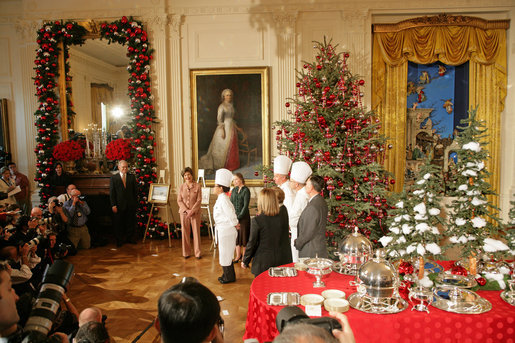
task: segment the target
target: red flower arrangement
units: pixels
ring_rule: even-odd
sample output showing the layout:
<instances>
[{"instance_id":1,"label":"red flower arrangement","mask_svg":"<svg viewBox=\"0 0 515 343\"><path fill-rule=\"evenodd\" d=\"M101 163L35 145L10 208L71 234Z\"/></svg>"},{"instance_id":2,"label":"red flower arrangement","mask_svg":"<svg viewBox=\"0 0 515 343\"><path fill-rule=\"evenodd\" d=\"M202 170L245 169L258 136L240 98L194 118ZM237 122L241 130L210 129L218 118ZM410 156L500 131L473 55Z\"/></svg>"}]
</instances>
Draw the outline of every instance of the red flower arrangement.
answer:
<instances>
[{"instance_id":1,"label":"red flower arrangement","mask_svg":"<svg viewBox=\"0 0 515 343\"><path fill-rule=\"evenodd\" d=\"M81 145L77 141L69 140L70 141L65 141L58 144L54 147L52 155L53 155L54 159L62 161L75 161L83 157L84 151Z\"/></svg>"},{"instance_id":2,"label":"red flower arrangement","mask_svg":"<svg viewBox=\"0 0 515 343\"><path fill-rule=\"evenodd\" d=\"M121 138L113 141L107 144L105 153L108 160L127 160L131 158L131 152L132 146L131 139L125 139Z\"/></svg>"}]
</instances>

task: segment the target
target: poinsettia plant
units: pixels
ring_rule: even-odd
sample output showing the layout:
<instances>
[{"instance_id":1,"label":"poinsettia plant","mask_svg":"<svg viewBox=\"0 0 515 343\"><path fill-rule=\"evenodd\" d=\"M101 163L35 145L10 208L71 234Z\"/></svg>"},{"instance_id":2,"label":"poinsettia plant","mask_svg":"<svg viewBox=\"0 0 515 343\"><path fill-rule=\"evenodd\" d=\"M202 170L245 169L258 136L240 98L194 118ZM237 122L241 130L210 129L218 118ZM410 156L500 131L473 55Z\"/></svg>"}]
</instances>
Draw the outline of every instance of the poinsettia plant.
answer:
<instances>
[{"instance_id":1,"label":"poinsettia plant","mask_svg":"<svg viewBox=\"0 0 515 343\"><path fill-rule=\"evenodd\" d=\"M75 161L83 157L84 153L84 150L78 141L70 140L69 141L65 141L58 144L54 147L52 155L53 155L54 159L61 161Z\"/></svg>"},{"instance_id":2,"label":"poinsettia plant","mask_svg":"<svg viewBox=\"0 0 515 343\"><path fill-rule=\"evenodd\" d=\"M131 139L120 138L112 141L107 144L105 153L108 160L129 160L132 156L131 152L132 146Z\"/></svg>"}]
</instances>

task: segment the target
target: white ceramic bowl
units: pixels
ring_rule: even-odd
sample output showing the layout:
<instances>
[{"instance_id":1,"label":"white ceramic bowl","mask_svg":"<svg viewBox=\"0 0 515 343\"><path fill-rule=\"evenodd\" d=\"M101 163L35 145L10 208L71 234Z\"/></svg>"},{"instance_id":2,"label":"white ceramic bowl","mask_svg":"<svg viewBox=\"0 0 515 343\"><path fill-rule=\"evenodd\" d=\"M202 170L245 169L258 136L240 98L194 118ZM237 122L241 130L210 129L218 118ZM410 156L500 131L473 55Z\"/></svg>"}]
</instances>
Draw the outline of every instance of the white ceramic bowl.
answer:
<instances>
[{"instance_id":1,"label":"white ceramic bowl","mask_svg":"<svg viewBox=\"0 0 515 343\"><path fill-rule=\"evenodd\" d=\"M320 294L326 299L333 298L341 298L345 299L345 292L335 289L329 289L324 291Z\"/></svg>"},{"instance_id":2,"label":"white ceramic bowl","mask_svg":"<svg viewBox=\"0 0 515 343\"><path fill-rule=\"evenodd\" d=\"M326 311L341 312L345 312L349 310L349 303L347 300L340 298L329 298L324 301L324 306L326 310Z\"/></svg>"},{"instance_id":3,"label":"white ceramic bowl","mask_svg":"<svg viewBox=\"0 0 515 343\"><path fill-rule=\"evenodd\" d=\"M322 304L324 301L324 297L320 295L316 294L306 294L302 296L301 296L300 300L301 304L305 306L308 305L322 305Z\"/></svg>"}]
</instances>

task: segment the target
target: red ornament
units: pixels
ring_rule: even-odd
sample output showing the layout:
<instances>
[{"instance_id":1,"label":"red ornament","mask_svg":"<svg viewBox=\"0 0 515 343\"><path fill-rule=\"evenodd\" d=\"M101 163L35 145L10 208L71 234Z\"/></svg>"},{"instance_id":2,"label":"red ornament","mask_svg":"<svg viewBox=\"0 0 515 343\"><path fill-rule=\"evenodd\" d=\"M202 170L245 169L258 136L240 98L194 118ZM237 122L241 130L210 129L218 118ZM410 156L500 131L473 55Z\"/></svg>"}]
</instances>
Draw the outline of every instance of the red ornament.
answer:
<instances>
[{"instance_id":1,"label":"red ornament","mask_svg":"<svg viewBox=\"0 0 515 343\"><path fill-rule=\"evenodd\" d=\"M454 265L451 270L451 273L454 275L460 275L467 276L468 274L467 270L464 267L460 266Z\"/></svg>"},{"instance_id":2,"label":"red ornament","mask_svg":"<svg viewBox=\"0 0 515 343\"><path fill-rule=\"evenodd\" d=\"M476 279L477 283L481 286L484 286L486 283L487 282L485 278L481 277L477 277Z\"/></svg>"},{"instance_id":3,"label":"red ornament","mask_svg":"<svg viewBox=\"0 0 515 343\"><path fill-rule=\"evenodd\" d=\"M254 171L254 175L257 176L260 174L256 171L255 173Z\"/></svg>"},{"instance_id":4,"label":"red ornament","mask_svg":"<svg viewBox=\"0 0 515 343\"><path fill-rule=\"evenodd\" d=\"M402 275L412 274L414 272L414 268L412 264L409 262L403 262L399 264L398 271L401 276Z\"/></svg>"}]
</instances>

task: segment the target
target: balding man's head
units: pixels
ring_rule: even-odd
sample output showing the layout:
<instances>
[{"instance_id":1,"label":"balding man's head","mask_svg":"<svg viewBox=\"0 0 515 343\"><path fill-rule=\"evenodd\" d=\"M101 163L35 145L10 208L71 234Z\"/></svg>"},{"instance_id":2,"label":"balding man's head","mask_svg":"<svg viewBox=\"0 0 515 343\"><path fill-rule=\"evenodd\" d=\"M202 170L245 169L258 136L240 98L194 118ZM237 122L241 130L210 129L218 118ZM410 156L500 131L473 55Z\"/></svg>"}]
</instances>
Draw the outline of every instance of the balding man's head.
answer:
<instances>
[{"instance_id":1,"label":"balding man's head","mask_svg":"<svg viewBox=\"0 0 515 343\"><path fill-rule=\"evenodd\" d=\"M102 322L102 313L100 309L95 307L91 307L83 310L79 315L78 322L79 320L79 327L87 323L92 321L95 322Z\"/></svg>"},{"instance_id":2,"label":"balding man's head","mask_svg":"<svg viewBox=\"0 0 515 343\"><path fill-rule=\"evenodd\" d=\"M43 215L43 213L42 209L38 207L34 207L31 211L31 217L35 217L36 218L41 219Z\"/></svg>"}]
</instances>

